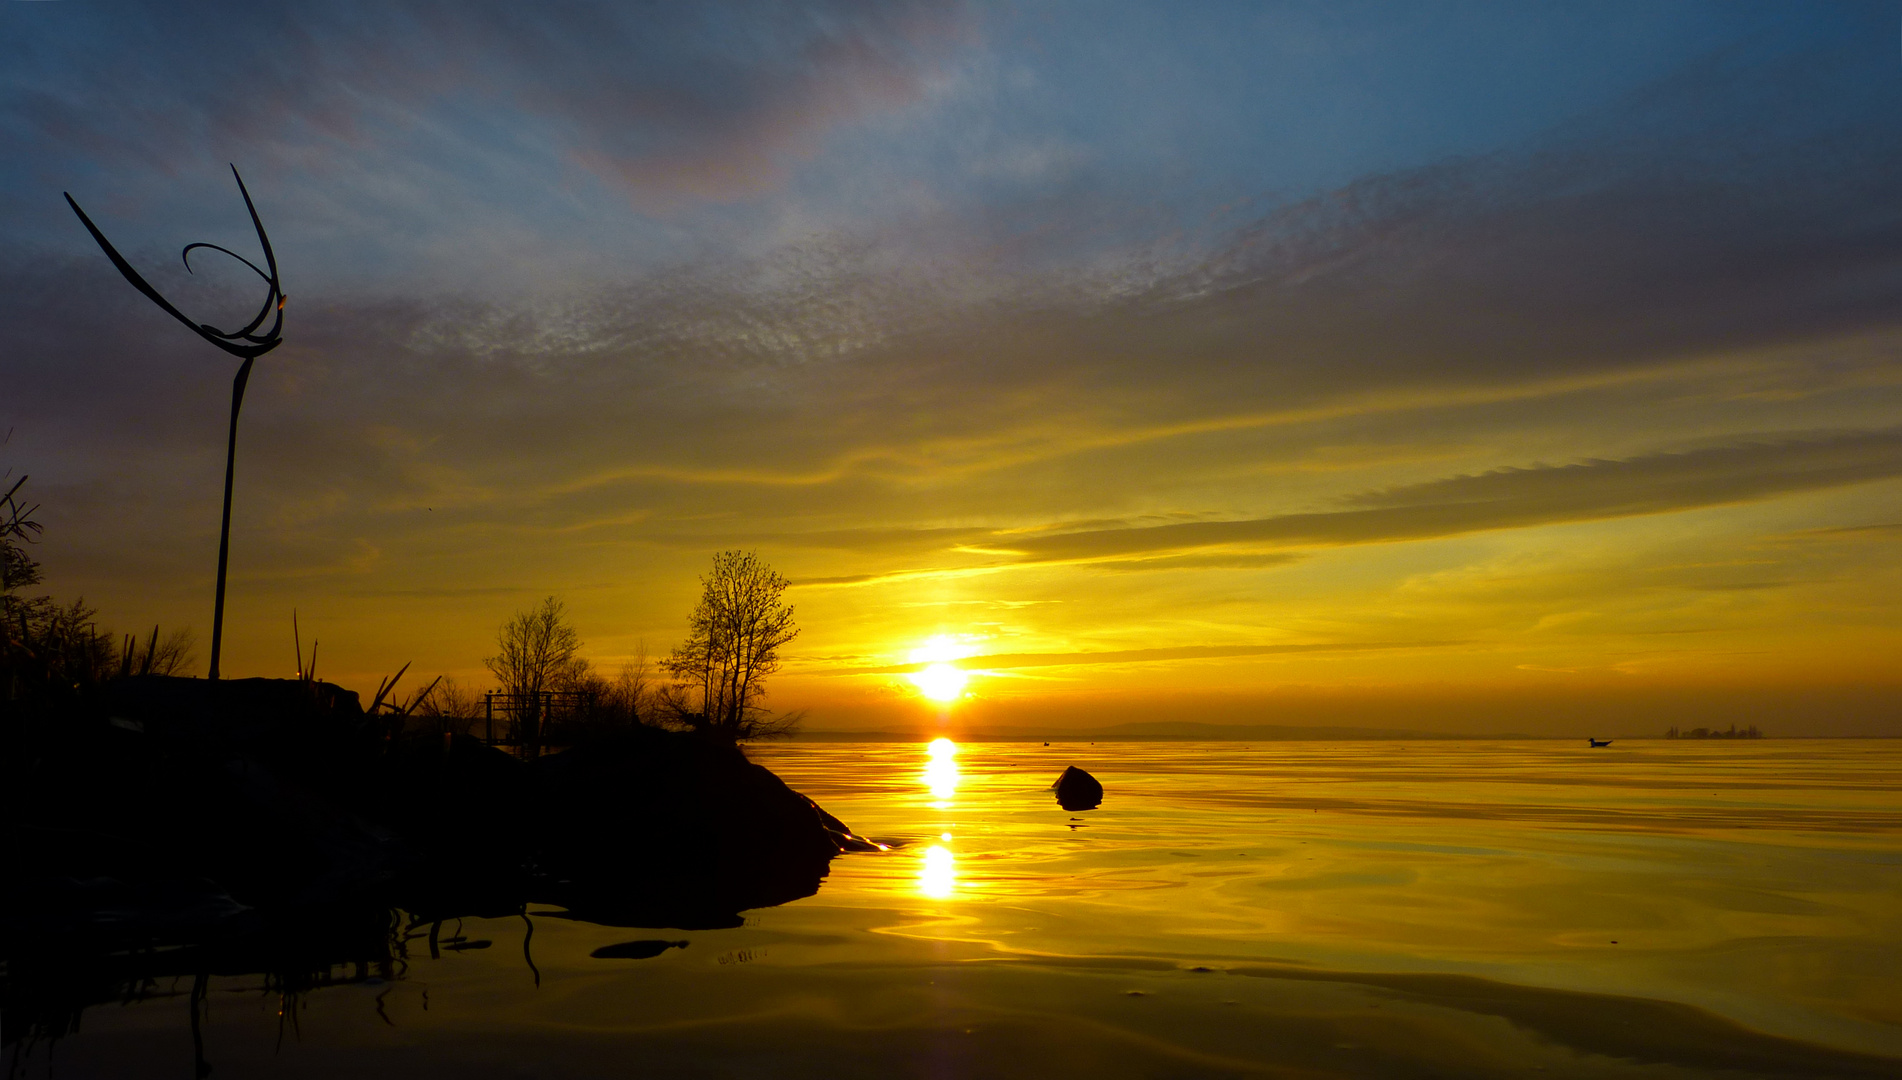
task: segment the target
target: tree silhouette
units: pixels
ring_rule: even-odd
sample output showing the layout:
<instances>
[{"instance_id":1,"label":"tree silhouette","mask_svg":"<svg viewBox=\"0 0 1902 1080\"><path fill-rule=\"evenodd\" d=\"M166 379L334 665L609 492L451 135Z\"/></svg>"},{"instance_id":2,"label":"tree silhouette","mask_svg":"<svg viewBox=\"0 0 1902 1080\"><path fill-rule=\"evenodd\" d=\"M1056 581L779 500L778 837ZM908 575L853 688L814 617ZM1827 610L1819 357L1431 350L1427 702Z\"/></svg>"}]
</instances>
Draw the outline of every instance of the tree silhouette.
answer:
<instances>
[{"instance_id":1,"label":"tree silhouette","mask_svg":"<svg viewBox=\"0 0 1902 1080\"><path fill-rule=\"evenodd\" d=\"M781 602L788 580L760 561L755 553L732 550L716 553L710 573L702 578L703 594L690 619L690 637L663 664L675 682L663 689L663 704L677 724L727 740L735 741L790 734L801 716L794 714L771 718L759 704L765 693L765 680L779 668L778 651L797 636L792 607Z\"/></svg>"},{"instance_id":2,"label":"tree silhouette","mask_svg":"<svg viewBox=\"0 0 1902 1080\"><path fill-rule=\"evenodd\" d=\"M498 653L483 662L515 704L527 752L532 756L538 751L542 717L539 703L543 692L566 690L587 672L589 663L579 655L582 643L575 628L567 622L564 602L550 595L537 607L519 612L497 630Z\"/></svg>"},{"instance_id":3,"label":"tree silhouette","mask_svg":"<svg viewBox=\"0 0 1902 1080\"><path fill-rule=\"evenodd\" d=\"M237 426L244 392L254 359L280 345L285 300L271 244L235 165L231 166L261 245L268 272L228 249L204 242L187 244L180 255L190 273L189 252L204 247L233 257L257 274L269 288L256 316L238 331L224 331L205 323L195 323L169 302L124 259L68 193L64 196L76 214L125 279L155 304L215 346L244 360L234 380L230 415L222 518L215 593L215 604L208 678L216 680L219 676ZM260 332L267 318L274 318L269 329Z\"/></svg>"}]
</instances>

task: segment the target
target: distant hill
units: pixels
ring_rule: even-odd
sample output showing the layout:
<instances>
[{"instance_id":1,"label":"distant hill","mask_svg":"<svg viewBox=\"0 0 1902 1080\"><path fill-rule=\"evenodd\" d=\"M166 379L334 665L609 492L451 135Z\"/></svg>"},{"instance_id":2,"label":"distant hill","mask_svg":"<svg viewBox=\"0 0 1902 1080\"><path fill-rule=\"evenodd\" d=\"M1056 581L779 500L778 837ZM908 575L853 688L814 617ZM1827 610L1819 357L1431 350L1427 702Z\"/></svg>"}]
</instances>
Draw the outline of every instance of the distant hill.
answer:
<instances>
[{"instance_id":1,"label":"distant hill","mask_svg":"<svg viewBox=\"0 0 1902 1080\"><path fill-rule=\"evenodd\" d=\"M1181 721L1153 721L1128 723L1092 729L1051 729L1007 728L963 730L957 737L972 742L1048 741L1053 742L1116 741L1372 741L1542 738L1518 733L1452 734L1366 727L1238 725ZM813 730L799 732L796 738L803 741L910 742L930 736L930 731L837 731Z\"/></svg>"}]
</instances>

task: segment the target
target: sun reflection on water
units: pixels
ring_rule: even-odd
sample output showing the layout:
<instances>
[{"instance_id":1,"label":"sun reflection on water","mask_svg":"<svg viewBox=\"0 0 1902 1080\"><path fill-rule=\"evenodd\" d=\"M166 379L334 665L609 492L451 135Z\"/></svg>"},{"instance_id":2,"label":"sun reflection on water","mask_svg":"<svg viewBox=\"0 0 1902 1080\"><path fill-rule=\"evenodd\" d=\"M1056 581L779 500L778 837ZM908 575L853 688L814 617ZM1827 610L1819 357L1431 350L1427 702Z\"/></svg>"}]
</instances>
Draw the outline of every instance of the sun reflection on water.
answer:
<instances>
[{"instance_id":1,"label":"sun reflection on water","mask_svg":"<svg viewBox=\"0 0 1902 1080\"><path fill-rule=\"evenodd\" d=\"M924 780L933 798L942 802L950 800L956 792L960 777L956 759L957 746L949 738L937 738L928 747L929 758L924 769Z\"/></svg>"},{"instance_id":2,"label":"sun reflection on water","mask_svg":"<svg viewBox=\"0 0 1902 1080\"><path fill-rule=\"evenodd\" d=\"M923 863L919 872L919 890L926 897L936 899L947 899L953 894L956 882L955 871L955 857L949 849L941 845L932 845L923 852Z\"/></svg>"}]
</instances>

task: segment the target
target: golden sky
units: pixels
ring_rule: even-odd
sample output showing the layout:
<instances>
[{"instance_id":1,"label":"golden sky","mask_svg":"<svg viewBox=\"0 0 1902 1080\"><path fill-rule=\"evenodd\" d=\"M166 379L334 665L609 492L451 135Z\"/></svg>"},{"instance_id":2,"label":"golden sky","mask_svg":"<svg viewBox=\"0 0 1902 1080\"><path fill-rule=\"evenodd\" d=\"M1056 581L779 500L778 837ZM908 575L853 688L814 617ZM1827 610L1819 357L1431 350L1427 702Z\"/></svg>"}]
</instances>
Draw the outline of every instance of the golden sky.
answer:
<instances>
[{"instance_id":1,"label":"golden sky","mask_svg":"<svg viewBox=\"0 0 1902 1080\"><path fill-rule=\"evenodd\" d=\"M285 268L287 345L258 362L241 430L225 672L288 675L293 609L325 676L364 690L401 665L479 685L496 624L545 595L563 596L599 667L677 642L713 551L750 548L793 579L801 633L770 698L820 729L1070 727L1156 720L1584 734L1738 722L1780 733L1902 733L1902 71L1891 26L1812 6L1643 5L1579 13L1278 7L1160 22L1155 9L919 5L641 28L472 8L463 26L418 28L402 4L369 29L322 15L235 15L216 24L230 44L298 30L311 44L261 89L244 66L190 76L145 36L190 31L12 4L5 16L17 56L0 115L25 153L0 169L6 217L3 466L33 475L51 590L88 599L117 628L192 625L206 646L230 366L125 287L58 199L68 189L152 278L209 321L254 303L241 276L167 270L185 241L250 246L224 162L239 161ZM936 659L970 673L950 705L924 699L910 674Z\"/></svg>"}]
</instances>

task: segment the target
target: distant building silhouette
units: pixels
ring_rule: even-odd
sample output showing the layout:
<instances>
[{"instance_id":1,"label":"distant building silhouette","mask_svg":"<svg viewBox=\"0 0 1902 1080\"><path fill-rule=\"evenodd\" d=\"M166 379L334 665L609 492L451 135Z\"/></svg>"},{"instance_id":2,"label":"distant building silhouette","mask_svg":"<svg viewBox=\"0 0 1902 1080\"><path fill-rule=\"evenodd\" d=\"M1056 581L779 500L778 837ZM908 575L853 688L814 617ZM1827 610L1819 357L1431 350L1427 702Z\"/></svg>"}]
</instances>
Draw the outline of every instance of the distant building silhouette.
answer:
<instances>
[{"instance_id":1,"label":"distant building silhouette","mask_svg":"<svg viewBox=\"0 0 1902 1080\"><path fill-rule=\"evenodd\" d=\"M1666 739L1760 739L1765 737L1758 727L1753 724L1741 730L1734 723L1726 730L1698 727L1683 731L1674 725L1667 729L1665 735Z\"/></svg>"}]
</instances>

